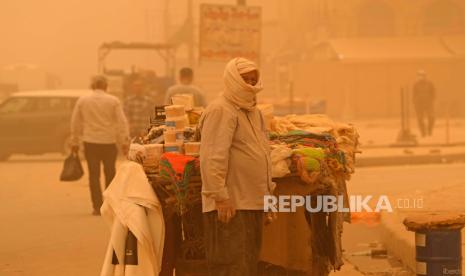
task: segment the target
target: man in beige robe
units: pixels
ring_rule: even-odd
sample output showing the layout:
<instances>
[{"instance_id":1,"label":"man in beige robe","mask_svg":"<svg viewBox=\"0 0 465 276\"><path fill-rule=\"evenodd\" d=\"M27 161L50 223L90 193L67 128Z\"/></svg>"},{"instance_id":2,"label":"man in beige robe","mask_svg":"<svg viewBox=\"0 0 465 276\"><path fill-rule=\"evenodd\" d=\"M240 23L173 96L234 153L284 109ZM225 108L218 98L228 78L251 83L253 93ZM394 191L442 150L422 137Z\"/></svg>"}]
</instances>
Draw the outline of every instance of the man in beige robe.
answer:
<instances>
[{"instance_id":1,"label":"man in beige robe","mask_svg":"<svg viewBox=\"0 0 465 276\"><path fill-rule=\"evenodd\" d=\"M271 162L267 136L263 116L256 107L256 95L262 88L259 71L255 63L243 58L235 58L227 64L224 74L224 93L207 107L200 121L201 135L200 163L202 178L202 200L204 220L205 244L209 274L217 276L226 275L252 276L257 274L258 258L261 240L263 211L264 207L264 196L270 193L273 188L271 180Z\"/></svg>"}]
</instances>

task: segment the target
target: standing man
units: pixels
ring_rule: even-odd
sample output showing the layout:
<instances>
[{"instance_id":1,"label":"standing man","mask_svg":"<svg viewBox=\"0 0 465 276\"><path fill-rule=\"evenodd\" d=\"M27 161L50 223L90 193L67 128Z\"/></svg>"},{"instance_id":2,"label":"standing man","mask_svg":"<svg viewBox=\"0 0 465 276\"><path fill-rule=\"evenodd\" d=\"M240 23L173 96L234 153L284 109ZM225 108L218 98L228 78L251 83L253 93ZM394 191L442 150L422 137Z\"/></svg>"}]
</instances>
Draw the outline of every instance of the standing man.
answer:
<instances>
[{"instance_id":1,"label":"standing man","mask_svg":"<svg viewBox=\"0 0 465 276\"><path fill-rule=\"evenodd\" d=\"M82 140L84 145L84 151L88 166L90 190L93 207L93 215L100 215L100 208L102 204L102 195L100 183L100 164L103 163L106 188L110 184L115 174L115 166L117 154L117 144L121 145L123 154L128 152L129 136L127 122L120 101L116 97L106 93L107 85L106 77L100 76L92 78L92 94L80 97L75 106L71 121L72 152L78 152L79 148L79 141Z\"/></svg>"},{"instance_id":2,"label":"standing man","mask_svg":"<svg viewBox=\"0 0 465 276\"><path fill-rule=\"evenodd\" d=\"M180 70L179 75L180 84L175 85L170 87L166 93L164 103L167 104L171 104L171 97L175 95L184 94L189 94L194 96L194 105L199 106L206 107L206 102L203 94L199 88L193 84L194 74L192 69L187 67Z\"/></svg>"},{"instance_id":3,"label":"standing man","mask_svg":"<svg viewBox=\"0 0 465 276\"><path fill-rule=\"evenodd\" d=\"M256 94L263 89L258 69L255 63L243 58L235 58L227 64L224 74L225 89L223 94L208 106L201 119L200 125L202 142L200 152L200 164L202 179L202 205L204 216L205 243L209 276L230 275L253 276L257 275L258 260L261 243L262 221L264 213L264 196L270 194L273 188L271 180L271 161L269 153L268 139L265 130L264 118L256 106Z\"/></svg>"},{"instance_id":4,"label":"standing man","mask_svg":"<svg viewBox=\"0 0 465 276\"><path fill-rule=\"evenodd\" d=\"M144 82L140 77L136 77L130 84L130 94L124 102L124 110L128 121L130 133L130 137L133 138L142 136L146 134L150 125L150 116L154 113L155 104L149 97L145 95Z\"/></svg>"},{"instance_id":5,"label":"standing man","mask_svg":"<svg viewBox=\"0 0 465 276\"><path fill-rule=\"evenodd\" d=\"M418 73L418 79L413 88L413 103L416 111L419 129L423 137L432 135L435 120L434 113L435 88L433 83L429 80L427 78L425 71L421 70ZM425 125L425 119L427 119L427 125Z\"/></svg>"}]
</instances>

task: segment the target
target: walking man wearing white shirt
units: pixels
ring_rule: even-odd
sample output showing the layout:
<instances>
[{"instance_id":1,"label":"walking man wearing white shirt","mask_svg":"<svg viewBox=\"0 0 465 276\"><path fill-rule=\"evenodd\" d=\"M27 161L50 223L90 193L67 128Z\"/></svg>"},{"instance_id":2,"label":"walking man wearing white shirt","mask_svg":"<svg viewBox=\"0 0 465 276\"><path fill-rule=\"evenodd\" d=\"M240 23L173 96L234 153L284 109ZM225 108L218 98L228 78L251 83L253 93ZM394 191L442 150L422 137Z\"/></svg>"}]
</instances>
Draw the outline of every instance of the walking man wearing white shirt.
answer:
<instances>
[{"instance_id":1,"label":"walking man wearing white shirt","mask_svg":"<svg viewBox=\"0 0 465 276\"><path fill-rule=\"evenodd\" d=\"M124 114L121 102L116 97L106 93L107 85L107 80L102 76L97 76L92 79L91 89L93 90L91 94L79 98L74 108L71 123L72 151L77 152L79 149L79 142L82 141L84 145L84 151L88 166L89 183L93 208L93 215L100 215L100 208L102 204L102 193L100 183L100 164L103 163L105 178L105 188L109 185L115 174L115 166L117 154L117 144L121 145L123 154L127 154L129 142L129 133L127 121Z\"/></svg>"}]
</instances>

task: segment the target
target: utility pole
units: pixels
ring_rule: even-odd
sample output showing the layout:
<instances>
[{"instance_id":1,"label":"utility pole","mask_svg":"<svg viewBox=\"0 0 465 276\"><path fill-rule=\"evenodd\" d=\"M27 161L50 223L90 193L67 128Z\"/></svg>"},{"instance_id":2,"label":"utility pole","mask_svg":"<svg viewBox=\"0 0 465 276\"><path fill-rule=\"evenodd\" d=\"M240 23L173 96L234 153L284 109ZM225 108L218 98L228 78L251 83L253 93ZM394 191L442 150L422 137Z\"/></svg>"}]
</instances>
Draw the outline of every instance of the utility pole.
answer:
<instances>
[{"instance_id":1,"label":"utility pole","mask_svg":"<svg viewBox=\"0 0 465 276\"><path fill-rule=\"evenodd\" d=\"M188 1L187 14L188 12L187 19L187 25L189 34L188 35L188 59L189 65L190 67L194 67L194 30L193 9L193 0L186 0Z\"/></svg>"},{"instance_id":2,"label":"utility pole","mask_svg":"<svg viewBox=\"0 0 465 276\"><path fill-rule=\"evenodd\" d=\"M170 20L169 15L170 17L169 8L169 0L165 0L164 3L164 15L163 19L164 23L164 34L165 42L168 42L170 38Z\"/></svg>"}]
</instances>

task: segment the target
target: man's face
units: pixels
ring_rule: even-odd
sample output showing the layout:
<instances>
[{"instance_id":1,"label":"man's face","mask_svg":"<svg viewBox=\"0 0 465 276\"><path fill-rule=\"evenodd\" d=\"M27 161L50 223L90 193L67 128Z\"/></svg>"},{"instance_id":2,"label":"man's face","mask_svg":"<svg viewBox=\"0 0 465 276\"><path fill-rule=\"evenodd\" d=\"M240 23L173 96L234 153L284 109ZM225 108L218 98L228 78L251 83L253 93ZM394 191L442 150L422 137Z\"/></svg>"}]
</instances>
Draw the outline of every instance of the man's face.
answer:
<instances>
[{"instance_id":1,"label":"man's face","mask_svg":"<svg viewBox=\"0 0 465 276\"><path fill-rule=\"evenodd\" d=\"M256 70L252 71L247 73L241 74L241 76L246 83L252 86L255 86L257 84L258 80L258 71Z\"/></svg>"}]
</instances>

